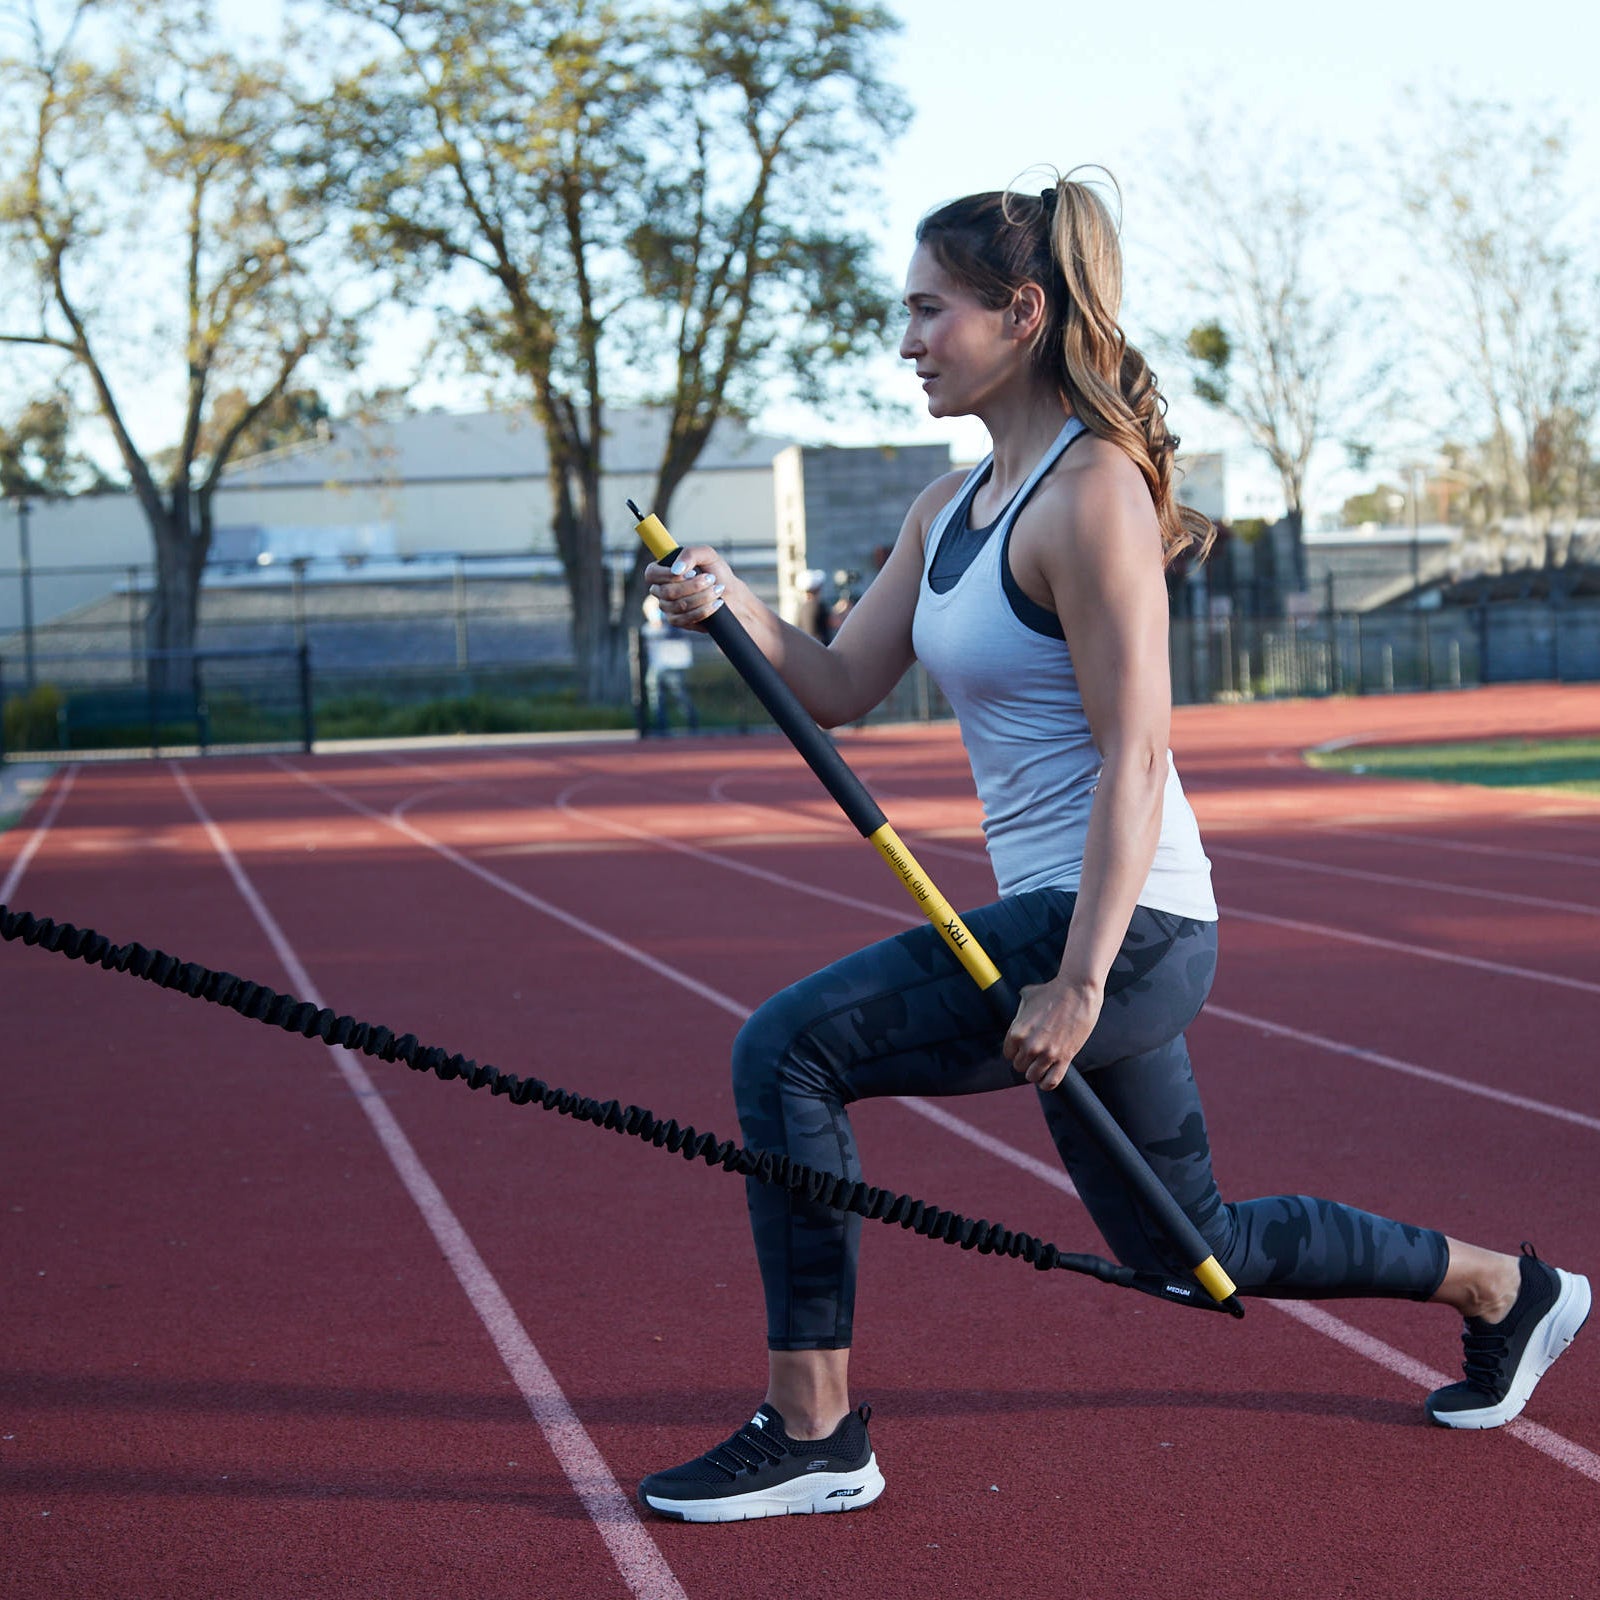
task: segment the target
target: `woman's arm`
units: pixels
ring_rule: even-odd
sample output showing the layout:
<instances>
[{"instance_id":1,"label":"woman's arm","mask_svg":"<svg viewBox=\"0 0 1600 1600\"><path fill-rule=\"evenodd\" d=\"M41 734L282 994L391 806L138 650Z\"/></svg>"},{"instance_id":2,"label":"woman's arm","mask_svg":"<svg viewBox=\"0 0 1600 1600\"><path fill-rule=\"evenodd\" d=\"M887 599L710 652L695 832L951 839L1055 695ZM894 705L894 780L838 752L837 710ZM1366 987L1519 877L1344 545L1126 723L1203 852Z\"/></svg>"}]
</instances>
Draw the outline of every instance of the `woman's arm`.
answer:
<instances>
[{"instance_id":1,"label":"woman's arm","mask_svg":"<svg viewBox=\"0 0 1600 1600\"><path fill-rule=\"evenodd\" d=\"M1057 1085L1098 1019L1107 975L1123 940L1159 843L1170 734L1168 611L1159 529L1143 478L1116 446L1086 440L1084 458L1070 471L1053 474L1019 519L1011 545L1013 571L1024 591L1054 606L1067 639L1094 742L1103 760L1090 815L1077 900L1058 975L1048 983L1026 990L1005 1049L1018 1070L1047 1090Z\"/></svg>"},{"instance_id":2,"label":"woman's arm","mask_svg":"<svg viewBox=\"0 0 1600 1600\"><path fill-rule=\"evenodd\" d=\"M833 727L862 717L888 694L912 662L911 629L922 565L924 536L934 517L960 486L962 475L954 472L930 485L910 507L890 556L828 646L784 621L745 585L716 551L702 545L686 548L675 573L653 563L645 577L662 608L663 619L678 627L700 628L719 602L729 606L811 716L824 727Z\"/></svg>"}]
</instances>

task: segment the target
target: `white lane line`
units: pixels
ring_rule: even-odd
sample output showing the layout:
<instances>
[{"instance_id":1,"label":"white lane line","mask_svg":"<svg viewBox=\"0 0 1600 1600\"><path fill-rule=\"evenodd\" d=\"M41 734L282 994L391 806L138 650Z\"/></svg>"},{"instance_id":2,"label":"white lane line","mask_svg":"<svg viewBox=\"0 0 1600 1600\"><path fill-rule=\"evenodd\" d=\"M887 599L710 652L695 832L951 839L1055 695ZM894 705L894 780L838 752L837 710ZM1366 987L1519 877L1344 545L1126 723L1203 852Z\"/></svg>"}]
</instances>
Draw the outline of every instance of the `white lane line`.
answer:
<instances>
[{"instance_id":1,"label":"white lane line","mask_svg":"<svg viewBox=\"0 0 1600 1600\"><path fill-rule=\"evenodd\" d=\"M1269 1300L1263 1302L1333 1339L1394 1374L1430 1391L1451 1379L1326 1312L1299 1302ZM930 1102L913 1097L894 1097L899 1104L1075 1199L1078 1195L1067 1174L1023 1152ZM1563 1465L1600 1483L1600 1456L1552 1431L1519 1419L1505 1427L1506 1432ZM563 912L559 918L612 950L625 954L705 998L711 998L730 1014L748 1016L748 1008L649 957L592 925ZM450 859L523 901L533 900L515 886L449 852ZM277 764L352 808L377 817L377 813L310 779L276 756ZM401 830L431 848L446 850L407 826ZM793 879L789 886L803 892L811 887ZM882 915L905 916L880 907Z\"/></svg>"},{"instance_id":2,"label":"white lane line","mask_svg":"<svg viewBox=\"0 0 1600 1600\"><path fill-rule=\"evenodd\" d=\"M14 861L0 886L0 904L10 905L11 899L32 861L51 829L71 788L78 769L76 765L69 765L64 775L43 815Z\"/></svg>"},{"instance_id":3,"label":"white lane line","mask_svg":"<svg viewBox=\"0 0 1600 1600\"><path fill-rule=\"evenodd\" d=\"M1380 937L1262 913L1244 911L1228 904L1221 913L1225 918L1258 923L1304 933L1315 938L1327 938L1448 964L1464 966L1498 975L1600 995L1600 981L1585 980L1416 944L1405 943Z\"/></svg>"},{"instance_id":4,"label":"white lane line","mask_svg":"<svg viewBox=\"0 0 1600 1600\"><path fill-rule=\"evenodd\" d=\"M1219 1018L1483 1098L1599 1131L1600 1118L1429 1068L1324 1036L1287 1026L1208 1002L1203 1014ZM601 828L654 844L681 854L800 893L834 902L908 926L922 920L917 915L817 886L609 818L569 806L566 798L596 777L573 785L557 797L557 804L566 813ZM1329 937L1341 938L1407 954L1420 954L1477 965L1499 974L1566 984L1600 994L1600 983L1561 979L1504 964L1423 951L1399 943L1231 909L1225 915ZM976 853L952 848L948 853L974 859Z\"/></svg>"},{"instance_id":5,"label":"white lane line","mask_svg":"<svg viewBox=\"0 0 1600 1600\"><path fill-rule=\"evenodd\" d=\"M1447 840L1421 835L1381 830L1356 820L1333 819L1313 825L1321 833L1417 845L1444 851L1552 862L1600 869L1600 857L1570 853L1456 840ZM1404 817L1384 820L1413 820Z\"/></svg>"},{"instance_id":6,"label":"white lane line","mask_svg":"<svg viewBox=\"0 0 1600 1600\"><path fill-rule=\"evenodd\" d=\"M755 879L786 888L794 887L796 880L722 854L702 850L666 836L656 834L612 818L608 818L573 805L569 797L604 779L597 775L571 784L556 797L555 805L563 814L592 826L713 864ZM921 919L888 910L880 905L819 886L807 886L807 892L814 897L905 923L913 923Z\"/></svg>"},{"instance_id":7,"label":"white lane line","mask_svg":"<svg viewBox=\"0 0 1600 1600\"><path fill-rule=\"evenodd\" d=\"M1431 1367L1315 1305L1302 1300L1252 1299L1252 1303L1266 1305L1335 1341L1401 1379L1429 1392L1456 1380L1453 1376ZM978 1130L971 1129L937 1108L920 1103L907 1102L988 1151L1063 1193L1077 1198L1077 1192L1066 1174ZM1565 1437L1521 1417L1503 1427L1506 1433L1595 1482L1600 1484L1600 1455Z\"/></svg>"},{"instance_id":8,"label":"white lane line","mask_svg":"<svg viewBox=\"0 0 1600 1600\"><path fill-rule=\"evenodd\" d=\"M1209 855L1287 867L1296 871L1338 876L1356 880L1495 901L1592 917L1600 917L1600 907L1468 885L1454 884L1310 861L1302 857L1287 857L1230 846L1208 846Z\"/></svg>"},{"instance_id":9,"label":"white lane line","mask_svg":"<svg viewBox=\"0 0 1600 1600\"><path fill-rule=\"evenodd\" d=\"M749 1010L631 944L606 933L484 867L427 834L404 819L381 813L339 790L316 779L277 756L270 758L275 765L348 809L386 825L464 871L535 910L589 936L612 950L699 994L703 998L741 1019L749 1015Z\"/></svg>"},{"instance_id":10,"label":"white lane line","mask_svg":"<svg viewBox=\"0 0 1600 1600\"><path fill-rule=\"evenodd\" d=\"M730 809L756 815L767 814L780 809L760 801L748 801L731 797L727 792L727 785L751 775L746 773L723 775L711 783L709 793L713 801ZM823 834L836 834L849 828L835 809L827 818L809 815L798 810L791 811L779 810L787 820L807 823L811 831Z\"/></svg>"},{"instance_id":11,"label":"white lane line","mask_svg":"<svg viewBox=\"0 0 1600 1600\"><path fill-rule=\"evenodd\" d=\"M1243 910L1230 903L1221 906L1222 919L1254 922L1300 932L1312 937L1352 943L1450 965L1458 965L1507 977L1599 995L1600 983L1411 943L1406 943L1310 922ZM982 852L942 843L908 828L907 833L920 853L935 854L973 862L987 862L987 856Z\"/></svg>"},{"instance_id":12,"label":"white lane line","mask_svg":"<svg viewBox=\"0 0 1600 1600\"><path fill-rule=\"evenodd\" d=\"M1222 1019L1494 1101L1600 1131L1600 1118L1465 1079L1340 1041L1259 1018L1208 1002L1202 1014ZM702 850L627 824L563 806L567 813L594 824L787 889L842 904L907 926L922 920L914 914L845 895L713 852ZM1284 925L1309 931L1332 932L1229 909L1227 916ZM1362 942L1410 953L1411 947L1354 935ZM1484 962L1493 971L1536 977L1542 975ZM1600 991L1600 984L1584 984L1572 979L1574 986ZM571 788L556 801L561 806Z\"/></svg>"},{"instance_id":13,"label":"white lane line","mask_svg":"<svg viewBox=\"0 0 1600 1600\"><path fill-rule=\"evenodd\" d=\"M449 780L415 792L391 810L390 816L397 820L402 819L406 811L425 800L454 788L474 785L474 780L467 778ZM385 760L393 760L386 756Z\"/></svg>"},{"instance_id":14,"label":"white lane line","mask_svg":"<svg viewBox=\"0 0 1600 1600\"><path fill-rule=\"evenodd\" d=\"M600 1534L630 1591L642 1600L687 1600L684 1591L615 1479L505 1295L357 1057L349 1051L329 1045L326 1049L378 1138L489 1335L554 1454ZM299 997L320 1008L325 1004L301 961L183 772L174 765L171 771L233 881L272 946Z\"/></svg>"},{"instance_id":15,"label":"white lane line","mask_svg":"<svg viewBox=\"0 0 1600 1600\"><path fill-rule=\"evenodd\" d=\"M1214 1017L1348 1057L1456 1090L1600 1132L1600 1118L1468 1080L1324 1036L1254 1017L1208 1002L1201 1016Z\"/></svg>"},{"instance_id":16,"label":"white lane line","mask_svg":"<svg viewBox=\"0 0 1600 1600\"><path fill-rule=\"evenodd\" d=\"M1403 1379L1430 1391L1455 1380L1452 1375L1434 1369L1335 1317L1315 1305L1300 1301L1269 1301L1274 1308L1330 1338ZM1595 1482L1600 1484L1600 1456L1543 1426L1521 1417L1504 1426L1506 1433Z\"/></svg>"},{"instance_id":17,"label":"white lane line","mask_svg":"<svg viewBox=\"0 0 1600 1600\"><path fill-rule=\"evenodd\" d=\"M1078 1192L1065 1172L1023 1152L945 1110L936 1103L921 1098L896 1096L896 1102L967 1142L1047 1183L1074 1198L1079 1198Z\"/></svg>"}]
</instances>

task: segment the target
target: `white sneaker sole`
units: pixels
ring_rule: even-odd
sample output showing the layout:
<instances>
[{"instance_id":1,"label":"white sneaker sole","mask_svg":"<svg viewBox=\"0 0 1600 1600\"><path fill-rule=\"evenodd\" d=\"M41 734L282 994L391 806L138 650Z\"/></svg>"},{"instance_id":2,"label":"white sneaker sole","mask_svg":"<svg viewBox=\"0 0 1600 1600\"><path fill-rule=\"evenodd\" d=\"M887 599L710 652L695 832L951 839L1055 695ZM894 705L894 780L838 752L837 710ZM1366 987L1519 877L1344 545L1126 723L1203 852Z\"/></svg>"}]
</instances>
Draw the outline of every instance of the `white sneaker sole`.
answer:
<instances>
[{"instance_id":1,"label":"white sneaker sole","mask_svg":"<svg viewBox=\"0 0 1600 1600\"><path fill-rule=\"evenodd\" d=\"M886 1485L873 1454L864 1467L850 1473L812 1473L772 1488L712 1499L676 1500L650 1494L640 1495L645 1505L662 1514L690 1522L715 1522L738 1521L784 1515L838 1512L860 1509L877 1500Z\"/></svg>"},{"instance_id":2,"label":"white sneaker sole","mask_svg":"<svg viewBox=\"0 0 1600 1600\"><path fill-rule=\"evenodd\" d=\"M1519 1416L1540 1379L1569 1345L1585 1323L1591 1309L1591 1289L1587 1277L1555 1269L1561 1284L1557 1298L1533 1332L1506 1396L1499 1404L1470 1411L1428 1412L1434 1423L1451 1428L1482 1430L1501 1426Z\"/></svg>"}]
</instances>

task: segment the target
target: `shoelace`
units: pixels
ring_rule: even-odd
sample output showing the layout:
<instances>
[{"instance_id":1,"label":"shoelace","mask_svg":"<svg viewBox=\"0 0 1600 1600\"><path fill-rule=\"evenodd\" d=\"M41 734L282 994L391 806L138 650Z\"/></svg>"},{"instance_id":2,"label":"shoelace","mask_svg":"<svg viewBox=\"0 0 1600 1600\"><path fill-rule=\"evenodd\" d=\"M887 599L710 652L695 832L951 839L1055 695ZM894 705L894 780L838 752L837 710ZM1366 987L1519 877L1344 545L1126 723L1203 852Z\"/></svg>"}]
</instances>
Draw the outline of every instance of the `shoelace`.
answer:
<instances>
[{"instance_id":1,"label":"shoelace","mask_svg":"<svg viewBox=\"0 0 1600 1600\"><path fill-rule=\"evenodd\" d=\"M758 1471L762 1466L782 1460L787 1453L783 1446L752 1424L747 1424L726 1441L709 1452L705 1459L735 1480L741 1473Z\"/></svg>"},{"instance_id":2,"label":"shoelace","mask_svg":"<svg viewBox=\"0 0 1600 1600\"><path fill-rule=\"evenodd\" d=\"M1504 1365L1508 1352L1507 1328L1501 1323L1476 1330L1468 1329L1462 1333L1465 1356L1465 1382L1499 1399L1504 1389Z\"/></svg>"},{"instance_id":3,"label":"shoelace","mask_svg":"<svg viewBox=\"0 0 1600 1600\"><path fill-rule=\"evenodd\" d=\"M1499 1324L1473 1326L1470 1320L1463 1329L1463 1341L1465 1356L1465 1382L1500 1400L1506 1391L1505 1367L1509 1354L1509 1336L1513 1314L1509 1312ZM1535 1248L1527 1241L1521 1241L1520 1256L1539 1262L1540 1258ZM1521 1289L1513 1308L1522 1302Z\"/></svg>"}]
</instances>

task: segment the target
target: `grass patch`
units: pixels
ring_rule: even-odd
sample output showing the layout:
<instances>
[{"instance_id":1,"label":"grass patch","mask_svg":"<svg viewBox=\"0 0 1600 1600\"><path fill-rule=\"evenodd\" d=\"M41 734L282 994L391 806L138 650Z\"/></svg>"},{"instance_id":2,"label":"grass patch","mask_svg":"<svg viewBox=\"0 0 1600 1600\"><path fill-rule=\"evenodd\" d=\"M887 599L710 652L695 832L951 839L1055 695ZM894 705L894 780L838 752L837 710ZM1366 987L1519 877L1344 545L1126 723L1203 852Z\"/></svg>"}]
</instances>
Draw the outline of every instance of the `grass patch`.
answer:
<instances>
[{"instance_id":1,"label":"grass patch","mask_svg":"<svg viewBox=\"0 0 1600 1600\"><path fill-rule=\"evenodd\" d=\"M1558 740L1525 739L1394 746L1360 746L1308 754L1307 761L1314 767L1360 774L1505 787L1549 788L1600 796L1600 737Z\"/></svg>"},{"instance_id":2,"label":"grass patch","mask_svg":"<svg viewBox=\"0 0 1600 1600\"><path fill-rule=\"evenodd\" d=\"M431 699L412 704L394 704L375 694L360 694L320 703L316 713L316 736L329 739L532 732L576 732L633 727L632 707L595 706L582 703L571 690L536 696L495 695L483 693Z\"/></svg>"}]
</instances>

